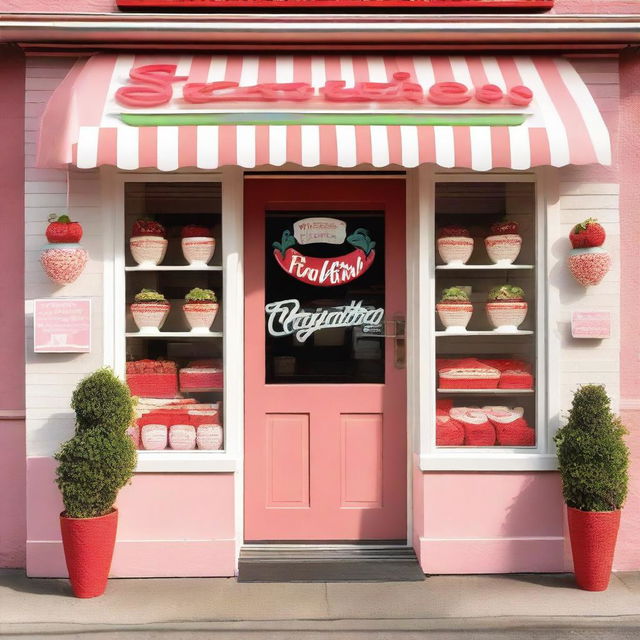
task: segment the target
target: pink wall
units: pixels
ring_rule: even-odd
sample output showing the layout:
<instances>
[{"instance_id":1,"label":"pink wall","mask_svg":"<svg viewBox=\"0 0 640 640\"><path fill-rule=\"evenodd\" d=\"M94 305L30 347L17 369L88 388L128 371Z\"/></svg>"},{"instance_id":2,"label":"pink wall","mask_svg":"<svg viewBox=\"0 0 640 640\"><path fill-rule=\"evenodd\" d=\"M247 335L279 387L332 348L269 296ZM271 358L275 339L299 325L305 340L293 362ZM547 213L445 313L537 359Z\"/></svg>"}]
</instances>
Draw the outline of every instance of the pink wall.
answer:
<instances>
[{"instance_id":1,"label":"pink wall","mask_svg":"<svg viewBox=\"0 0 640 640\"><path fill-rule=\"evenodd\" d=\"M117 502L119 513L118 536L111 573L113 577L232 576L235 568L234 474L137 474L130 484L121 490ZM60 537L58 517L63 508L59 492L54 480L56 463L52 458L40 457L28 459L27 516L29 539L27 543L27 573L30 577L43 576L54 577L67 575Z\"/></svg>"},{"instance_id":2,"label":"pink wall","mask_svg":"<svg viewBox=\"0 0 640 640\"><path fill-rule=\"evenodd\" d=\"M0 138L3 142L3 151L0 155L0 197L2 204L0 215L2 230L0 234L0 298L3 302L0 319L3 329L0 335L0 438L0 567L24 567L25 543L25 439L23 412L24 408L24 293L23 289L24 267L24 196L24 108L25 72L24 57L16 47L0 45L0 82L3 88L0 94Z\"/></svg>"},{"instance_id":3,"label":"pink wall","mask_svg":"<svg viewBox=\"0 0 640 640\"><path fill-rule=\"evenodd\" d=\"M637 291L640 286L640 256L637 250L637 244L640 237L640 216L639 212L640 188L637 178L640 168L640 157L637 144L637 133L640 129L640 59L636 49L622 54L620 67L621 77L620 157L621 173L620 208L621 216L621 292ZM616 565L620 569L640 569L640 546L637 541L640 536L640 332L637 321L637 306L630 296L621 295L621 343L623 347L621 354L621 397L622 417L630 432L628 440L632 455L630 492L623 515Z\"/></svg>"},{"instance_id":4,"label":"pink wall","mask_svg":"<svg viewBox=\"0 0 640 640\"><path fill-rule=\"evenodd\" d=\"M564 531L564 510L558 473L474 472L430 472L422 474L422 487L418 487L418 499L423 503L416 508L424 511L424 527L416 552L426 573L498 573L521 572L556 572L566 570Z\"/></svg>"}]
</instances>

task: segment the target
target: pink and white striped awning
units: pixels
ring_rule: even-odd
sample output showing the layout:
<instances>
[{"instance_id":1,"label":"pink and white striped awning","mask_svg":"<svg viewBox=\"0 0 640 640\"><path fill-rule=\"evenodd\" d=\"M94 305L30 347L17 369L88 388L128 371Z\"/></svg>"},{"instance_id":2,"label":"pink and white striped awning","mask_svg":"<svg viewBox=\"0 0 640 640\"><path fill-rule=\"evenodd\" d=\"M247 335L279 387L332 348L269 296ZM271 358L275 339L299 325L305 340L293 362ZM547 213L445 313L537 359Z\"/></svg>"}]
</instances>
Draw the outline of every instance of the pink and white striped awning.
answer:
<instances>
[{"instance_id":1,"label":"pink and white striped awning","mask_svg":"<svg viewBox=\"0 0 640 640\"><path fill-rule=\"evenodd\" d=\"M527 169L534 166L600 163L611 164L609 133L590 92L569 61L560 57L418 56L313 56L97 55L76 64L52 96L43 115L38 152L39 166L75 165L86 169L108 164L128 171L146 167L167 171L188 167L211 169L233 165L248 168L294 164L304 167L400 166L410 168L426 163L484 171L494 168Z\"/></svg>"}]
</instances>

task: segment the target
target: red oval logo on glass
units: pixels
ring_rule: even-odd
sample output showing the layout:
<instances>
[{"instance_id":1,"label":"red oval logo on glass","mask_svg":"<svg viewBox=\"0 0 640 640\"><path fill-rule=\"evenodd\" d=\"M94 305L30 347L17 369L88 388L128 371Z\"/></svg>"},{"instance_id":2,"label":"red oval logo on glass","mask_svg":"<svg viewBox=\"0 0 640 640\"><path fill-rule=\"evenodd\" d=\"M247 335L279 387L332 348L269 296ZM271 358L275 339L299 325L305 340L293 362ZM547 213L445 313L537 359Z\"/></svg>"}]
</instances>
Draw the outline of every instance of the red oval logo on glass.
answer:
<instances>
[{"instance_id":1,"label":"red oval logo on glass","mask_svg":"<svg viewBox=\"0 0 640 640\"><path fill-rule=\"evenodd\" d=\"M343 221L331 218L307 218L294 223L294 234L288 229L283 232L281 240L273 243L274 257L282 269L291 276L307 284L326 287L344 285L356 279L368 270L375 258L375 242L370 237L367 229L360 227L348 236L346 234L346 225ZM303 245L320 243L342 245L346 240L354 249L343 255L332 257L321 257L307 256L293 247L297 244Z\"/></svg>"}]
</instances>

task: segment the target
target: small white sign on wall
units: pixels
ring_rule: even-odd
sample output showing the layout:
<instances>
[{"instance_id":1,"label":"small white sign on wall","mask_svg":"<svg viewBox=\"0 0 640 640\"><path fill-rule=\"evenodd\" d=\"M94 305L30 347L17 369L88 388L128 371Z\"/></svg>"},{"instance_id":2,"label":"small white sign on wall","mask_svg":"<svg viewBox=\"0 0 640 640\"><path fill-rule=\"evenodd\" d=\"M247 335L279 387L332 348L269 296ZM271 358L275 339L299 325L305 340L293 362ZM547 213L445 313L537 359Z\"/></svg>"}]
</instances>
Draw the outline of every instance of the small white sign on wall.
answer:
<instances>
[{"instance_id":1,"label":"small white sign on wall","mask_svg":"<svg viewBox=\"0 0 640 640\"><path fill-rule=\"evenodd\" d=\"M91 352L91 299L51 298L34 300L33 322L34 326L34 353L78 353Z\"/></svg>"},{"instance_id":2,"label":"small white sign on wall","mask_svg":"<svg viewBox=\"0 0 640 640\"><path fill-rule=\"evenodd\" d=\"M611 334L611 313L607 311L572 311L571 328L573 338L600 339L610 338Z\"/></svg>"}]
</instances>

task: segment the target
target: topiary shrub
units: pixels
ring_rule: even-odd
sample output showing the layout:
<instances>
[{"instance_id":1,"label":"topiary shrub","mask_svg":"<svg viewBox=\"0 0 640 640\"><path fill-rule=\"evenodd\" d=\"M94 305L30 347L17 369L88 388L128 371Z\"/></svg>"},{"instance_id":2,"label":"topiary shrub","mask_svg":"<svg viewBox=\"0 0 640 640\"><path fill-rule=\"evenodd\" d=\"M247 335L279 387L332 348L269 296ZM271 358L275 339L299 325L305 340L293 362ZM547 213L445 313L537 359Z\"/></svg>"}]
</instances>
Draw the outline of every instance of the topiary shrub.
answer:
<instances>
[{"instance_id":1,"label":"topiary shrub","mask_svg":"<svg viewBox=\"0 0 640 640\"><path fill-rule=\"evenodd\" d=\"M73 393L71 405L76 413L76 424L75 435L61 446L54 458L59 462L56 480L61 492L65 508L65 516L75 518L87 518L105 515L111 511L118 492L131 478L136 464L136 452L134 444L126 432L134 417L134 402L126 385L116 377L110 369L105 368L96 371L81 381Z\"/></svg>"},{"instance_id":2,"label":"topiary shrub","mask_svg":"<svg viewBox=\"0 0 640 640\"><path fill-rule=\"evenodd\" d=\"M613 511L621 508L627 495L629 451L622 437L628 432L620 420L610 409L610 399L602 385L585 385L575 392L567 424L559 429L555 437L565 502L568 506L584 511Z\"/></svg>"}]
</instances>

